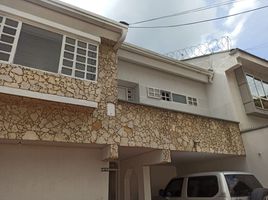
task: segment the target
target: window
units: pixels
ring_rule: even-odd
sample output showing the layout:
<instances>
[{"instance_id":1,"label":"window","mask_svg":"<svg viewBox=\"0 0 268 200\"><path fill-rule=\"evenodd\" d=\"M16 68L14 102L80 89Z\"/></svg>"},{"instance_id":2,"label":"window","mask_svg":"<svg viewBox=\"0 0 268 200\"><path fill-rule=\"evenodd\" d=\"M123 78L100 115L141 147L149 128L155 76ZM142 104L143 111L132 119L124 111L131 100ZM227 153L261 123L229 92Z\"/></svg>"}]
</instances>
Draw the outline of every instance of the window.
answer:
<instances>
[{"instance_id":1,"label":"window","mask_svg":"<svg viewBox=\"0 0 268 200\"><path fill-rule=\"evenodd\" d=\"M256 107L264 109L268 109L268 83L260 79L259 79L247 74L246 77L247 82L252 96L253 98L254 103Z\"/></svg>"},{"instance_id":2,"label":"window","mask_svg":"<svg viewBox=\"0 0 268 200\"><path fill-rule=\"evenodd\" d=\"M60 73L66 75L87 80L96 81L97 77L98 53L98 44L87 42L43 29L20 22L6 17L0 16L0 60L10 63L13 63L56 73Z\"/></svg>"},{"instance_id":3,"label":"window","mask_svg":"<svg viewBox=\"0 0 268 200\"><path fill-rule=\"evenodd\" d=\"M181 195L183 182L183 178L178 178L176 179L172 179L168 184L165 190L165 194L164 195L168 197L180 197Z\"/></svg>"},{"instance_id":4,"label":"window","mask_svg":"<svg viewBox=\"0 0 268 200\"><path fill-rule=\"evenodd\" d=\"M160 91L161 95L161 99L165 101L171 101L171 92L166 91L162 90Z\"/></svg>"},{"instance_id":5,"label":"window","mask_svg":"<svg viewBox=\"0 0 268 200\"><path fill-rule=\"evenodd\" d=\"M198 177L192 177L188 178L188 182L187 193L188 197L212 197L216 195L217 194L219 189L217 177L215 176L202 176Z\"/></svg>"},{"instance_id":6,"label":"window","mask_svg":"<svg viewBox=\"0 0 268 200\"><path fill-rule=\"evenodd\" d=\"M132 102L136 101L135 100L135 88L131 88L122 86L118 86L118 97L120 100L124 100Z\"/></svg>"},{"instance_id":7,"label":"window","mask_svg":"<svg viewBox=\"0 0 268 200\"><path fill-rule=\"evenodd\" d=\"M14 55L15 49L16 51L17 40L20 30L21 26L21 22L17 21L1 16L0 17L0 60L5 61L10 63L13 62Z\"/></svg>"},{"instance_id":8,"label":"window","mask_svg":"<svg viewBox=\"0 0 268 200\"><path fill-rule=\"evenodd\" d=\"M197 106L197 98L192 97L188 97L188 104L190 105Z\"/></svg>"},{"instance_id":9,"label":"window","mask_svg":"<svg viewBox=\"0 0 268 200\"><path fill-rule=\"evenodd\" d=\"M258 181L253 175L240 175L235 174L233 175L225 175L225 177L228 187L231 197L239 197L250 196L251 192L256 188L262 188L262 186Z\"/></svg>"},{"instance_id":10,"label":"window","mask_svg":"<svg viewBox=\"0 0 268 200\"><path fill-rule=\"evenodd\" d=\"M14 63L26 66L43 70L57 73L58 69L61 52L62 39L62 35L55 33L40 28L34 27L23 23L21 30L20 36L18 42L16 53L14 60Z\"/></svg>"},{"instance_id":11,"label":"window","mask_svg":"<svg viewBox=\"0 0 268 200\"><path fill-rule=\"evenodd\" d=\"M96 80L97 66L97 46L92 44L88 43L72 38L65 36L64 35L63 42L63 47L60 65L62 75L63 74L75 77L94 81Z\"/></svg>"},{"instance_id":12,"label":"window","mask_svg":"<svg viewBox=\"0 0 268 200\"><path fill-rule=\"evenodd\" d=\"M172 100L175 102L180 103L187 104L186 96L178 94L172 93Z\"/></svg>"},{"instance_id":13,"label":"window","mask_svg":"<svg viewBox=\"0 0 268 200\"><path fill-rule=\"evenodd\" d=\"M152 88L148 88L148 97L160 99L160 89Z\"/></svg>"}]
</instances>

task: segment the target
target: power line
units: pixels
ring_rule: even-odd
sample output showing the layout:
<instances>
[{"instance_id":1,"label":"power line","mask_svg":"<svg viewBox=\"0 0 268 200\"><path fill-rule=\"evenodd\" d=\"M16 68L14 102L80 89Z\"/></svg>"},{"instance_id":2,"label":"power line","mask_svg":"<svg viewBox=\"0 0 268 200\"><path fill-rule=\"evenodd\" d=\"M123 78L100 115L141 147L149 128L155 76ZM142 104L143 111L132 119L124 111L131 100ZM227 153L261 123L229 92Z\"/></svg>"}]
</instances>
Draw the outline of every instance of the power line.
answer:
<instances>
[{"instance_id":1,"label":"power line","mask_svg":"<svg viewBox=\"0 0 268 200\"><path fill-rule=\"evenodd\" d=\"M254 9L248 10L241 12L233 14L220 17L214 18L209 19L205 20L198 21L187 23L172 25L168 25L152 26L129 26L129 28L136 29L141 29L141 28L145 29L149 29L164 28L172 28L176 27L187 26L202 23L213 21L214 21L227 18L232 17L243 14L259 10L263 9L268 8L268 5L260 7Z\"/></svg>"},{"instance_id":2,"label":"power line","mask_svg":"<svg viewBox=\"0 0 268 200\"><path fill-rule=\"evenodd\" d=\"M159 17L152 18L145 20L139 21L132 23L130 23L130 25L134 25L143 23L147 22L156 21L156 20L168 18L176 16L183 15L191 13L196 12L207 10L213 8L222 6L235 3L239 3L241 1L245 1L243 0L231 0L233 1L228 1L216 4L214 4L207 6L197 8L176 13L172 14Z\"/></svg>"}]
</instances>

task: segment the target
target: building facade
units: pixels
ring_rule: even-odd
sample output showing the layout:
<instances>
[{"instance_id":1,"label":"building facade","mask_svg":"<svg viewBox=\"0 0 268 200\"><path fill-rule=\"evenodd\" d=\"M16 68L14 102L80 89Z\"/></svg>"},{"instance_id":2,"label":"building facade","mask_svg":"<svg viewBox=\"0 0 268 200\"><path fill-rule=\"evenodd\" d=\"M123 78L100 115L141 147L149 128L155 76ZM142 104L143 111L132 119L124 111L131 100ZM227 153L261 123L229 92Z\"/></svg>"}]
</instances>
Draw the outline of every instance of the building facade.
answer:
<instances>
[{"instance_id":1,"label":"building facade","mask_svg":"<svg viewBox=\"0 0 268 200\"><path fill-rule=\"evenodd\" d=\"M211 103L211 88L216 84L215 75L211 70L171 59L129 44L122 44L127 33L127 26L54 0L0 0L0 11L0 125L0 200L17 199L75 199L84 200L89 199L104 200L151 199L163 185L167 179L177 173L185 172L187 164L195 162L221 162L225 159L245 160L245 151L238 123L241 118L223 115L213 110L218 106ZM227 166L229 170L234 167ZM167 175L161 171L166 171Z\"/></svg>"}]
</instances>

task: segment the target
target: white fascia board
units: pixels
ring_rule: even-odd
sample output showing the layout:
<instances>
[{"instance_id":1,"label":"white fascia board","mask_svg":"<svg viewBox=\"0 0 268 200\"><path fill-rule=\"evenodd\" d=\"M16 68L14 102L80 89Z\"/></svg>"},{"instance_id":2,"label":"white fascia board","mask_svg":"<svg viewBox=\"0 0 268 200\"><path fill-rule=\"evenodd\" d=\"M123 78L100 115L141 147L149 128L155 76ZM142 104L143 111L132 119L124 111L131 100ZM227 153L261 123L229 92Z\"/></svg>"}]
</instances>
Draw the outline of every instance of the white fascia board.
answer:
<instances>
[{"instance_id":1,"label":"white fascia board","mask_svg":"<svg viewBox=\"0 0 268 200\"><path fill-rule=\"evenodd\" d=\"M209 83L210 79L213 75L213 73L207 70L182 62L167 58L159 54L155 53L140 51L133 50L132 48L126 48L124 44L124 47L119 50L119 59L129 62L143 65L154 69L172 74L191 79L197 81L205 83Z\"/></svg>"},{"instance_id":2,"label":"white fascia board","mask_svg":"<svg viewBox=\"0 0 268 200\"><path fill-rule=\"evenodd\" d=\"M128 26L115 21L88 11L69 4L61 1L55 0L24 0L47 8L52 9L56 11L61 12L67 15L81 19L100 26L106 29L120 33L122 32L122 29L128 29Z\"/></svg>"},{"instance_id":3,"label":"white fascia board","mask_svg":"<svg viewBox=\"0 0 268 200\"><path fill-rule=\"evenodd\" d=\"M68 104L82 106L94 108L96 108L98 107L98 103L93 101L84 100L67 97L60 96L56 95L47 94L36 92L20 89L2 86L0 86L0 93L8 94L13 95L31 98L49 101L55 102Z\"/></svg>"},{"instance_id":4,"label":"white fascia board","mask_svg":"<svg viewBox=\"0 0 268 200\"><path fill-rule=\"evenodd\" d=\"M18 16L18 17L26 19L26 20L34 22L45 25L54 29L56 29L60 30L64 32L68 32L74 34L78 36L82 36L84 38L89 39L98 43L102 42L101 41L100 37L98 37L94 35L80 31L76 29L71 28L55 22L29 14L7 6L1 5L0 6L0 12L5 13L12 16Z\"/></svg>"}]
</instances>

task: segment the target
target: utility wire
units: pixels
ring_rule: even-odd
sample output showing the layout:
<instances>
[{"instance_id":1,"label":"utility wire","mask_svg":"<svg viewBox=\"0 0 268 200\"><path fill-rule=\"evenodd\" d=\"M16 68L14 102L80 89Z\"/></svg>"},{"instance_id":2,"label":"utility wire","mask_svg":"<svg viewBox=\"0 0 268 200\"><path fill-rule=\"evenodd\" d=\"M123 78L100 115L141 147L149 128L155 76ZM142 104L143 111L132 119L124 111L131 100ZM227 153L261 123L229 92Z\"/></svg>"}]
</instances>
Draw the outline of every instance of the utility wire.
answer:
<instances>
[{"instance_id":1,"label":"utility wire","mask_svg":"<svg viewBox=\"0 0 268 200\"><path fill-rule=\"evenodd\" d=\"M268 5L260 7L254 9L248 10L241 12L233 14L220 17L214 18L198 21L187 23L171 25L167 25L151 26L129 26L129 28L136 29L151 29L166 28L170 28L186 26L197 24L213 21L214 21L227 18L232 17L243 14L259 10L263 9L268 8Z\"/></svg>"},{"instance_id":2,"label":"utility wire","mask_svg":"<svg viewBox=\"0 0 268 200\"><path fill-rule=\"evenodd\" d=\"M168 18L176 16L183 15L196 12L202 11L210 9L217 7L224 6L230 4L238 3L242 1L246 1L244 0L231 0L233 1L228 1L216 4L214 4L197 8L180 12L172 14L159 17L152 18L145 20L134 22L135 23L130 23L130 25L134 25L143 23L147 22L156 21L156 20Z\"/></svg>"}]
</instances>

